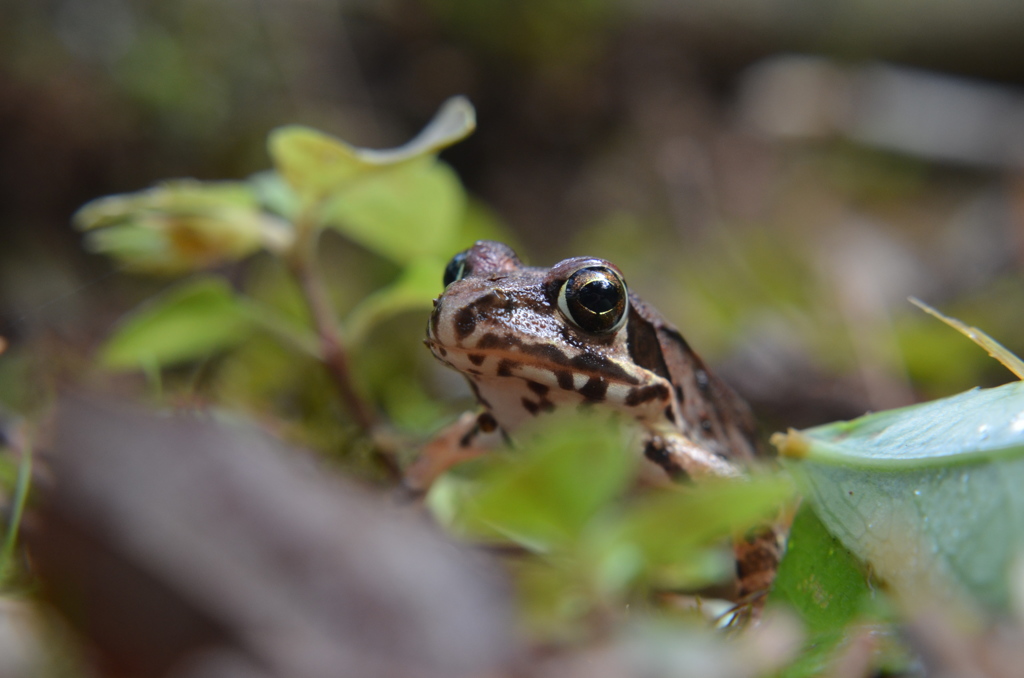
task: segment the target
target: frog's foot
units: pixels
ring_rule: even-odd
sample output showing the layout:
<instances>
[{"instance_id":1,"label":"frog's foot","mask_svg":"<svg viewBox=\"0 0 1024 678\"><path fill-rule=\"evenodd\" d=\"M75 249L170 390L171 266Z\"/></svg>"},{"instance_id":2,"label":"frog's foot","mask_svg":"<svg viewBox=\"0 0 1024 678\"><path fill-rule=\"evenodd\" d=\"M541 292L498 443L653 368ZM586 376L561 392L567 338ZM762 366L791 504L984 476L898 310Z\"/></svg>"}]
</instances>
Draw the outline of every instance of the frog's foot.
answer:
<instances>
[{"instance_id":1,"label":"frog's foot","mask_svg":"<svg viewBox=\"0 0 1024 678\"><path fill-rule=\"evenodd\" d=\"M458 420L443 429L424 446L420 454L406 470L403 479L403 485L410 494L423 495L440 475L455 465L482 455L494 446L495 439L499 439L502 434L493 416L486 412L478 414L467 412L460 416Z\"/></svg>"},{"instance_id":2,"label":"frog's foot","mask_svg":"<svg viewBox=\"0 0 1024 678\"><path fill-rule=\"evenodd\" d=\"M748 532L745 536L735 539L734 550L736 558L738 593L740 600L757 597L770 589L776 574L784 548L779 529L772 525L763 525Z\"/></svg>"}]
</instances>

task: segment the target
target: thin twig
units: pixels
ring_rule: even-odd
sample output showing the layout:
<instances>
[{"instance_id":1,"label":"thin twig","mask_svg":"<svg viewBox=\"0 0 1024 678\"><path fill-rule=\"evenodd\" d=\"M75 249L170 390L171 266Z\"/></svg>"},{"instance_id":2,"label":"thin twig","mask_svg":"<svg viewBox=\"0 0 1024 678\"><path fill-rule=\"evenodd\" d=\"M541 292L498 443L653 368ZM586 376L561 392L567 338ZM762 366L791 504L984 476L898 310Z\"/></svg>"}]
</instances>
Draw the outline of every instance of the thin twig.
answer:
<instances>
[{"instance_id":1,"label":"thin twig","mask_svg":"<svg viewBox=\"0 0 1024 678\"><path fill-rule=\"evenodd\" d=\"M292 259L292 271L302 291L310 312L320 344L321 359L344 402L360 429L367 434L372 434L376 424L376 418L369 407L356 391L352 382L348 356L338 332L338 323L324 287L314 269L314 263L311 256L299 256Z\"/></svg>"},{"instance_id":2,"label":"thin twig","mask_svg":"<svg viewBox=\"0 0 1024 678\"><path fill-rule=\"evenodd\" d=\"M309 309L320 345L320 358L347 408L361 431L370 439L374 456L394 481L403 477L402 471L395 458L393 447L389 445L378 426L377 417L372 409L355 389L351 376L349 357L338 330L339 325L322 280L316 271L317 250L316 246L320 231L308 217L300 217L296 223L297 240L287 260L291 271L299 286Z\"/></svg>"}]
</instances>

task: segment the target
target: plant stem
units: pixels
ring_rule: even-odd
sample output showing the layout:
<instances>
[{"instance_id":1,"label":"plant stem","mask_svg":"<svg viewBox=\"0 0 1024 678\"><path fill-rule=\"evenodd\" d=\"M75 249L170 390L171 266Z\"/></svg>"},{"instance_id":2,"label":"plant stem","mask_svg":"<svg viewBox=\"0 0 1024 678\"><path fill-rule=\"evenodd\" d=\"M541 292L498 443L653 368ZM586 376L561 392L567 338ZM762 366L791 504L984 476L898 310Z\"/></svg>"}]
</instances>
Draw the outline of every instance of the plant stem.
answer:
<instances>
[{"instance_id":1,"label":"plant stem","mask_svg":"<svg viewBox=\"0 0 1024 678\"><path fill-rule=\"evenodd\" d=\"M362 432L368 435L373 434L376 424L376 417L365 401L359 396L352 382L348 356L338 331L338 322L322 282L315 269L316 242L319 231L308 224L296 224L299 237L289 261L291 271L298 283L308 306L320 344L321 359L345 404Z\"/></svg>"},{"instance_id":2,"label":"plant stem","mask_svg":"<svg viewBox=\"0 0 1024 678\"><path fill-rule=\"evenodd\" d=\"M18 430L13 437L11 446L20 456L17 478L11 503L11 508L7 528L0 551L0 582L5 582L11 570L19 530L31 483L32 469L32 445L29 439L29 434L23 430Z\"/></svg>"}]
</instances>

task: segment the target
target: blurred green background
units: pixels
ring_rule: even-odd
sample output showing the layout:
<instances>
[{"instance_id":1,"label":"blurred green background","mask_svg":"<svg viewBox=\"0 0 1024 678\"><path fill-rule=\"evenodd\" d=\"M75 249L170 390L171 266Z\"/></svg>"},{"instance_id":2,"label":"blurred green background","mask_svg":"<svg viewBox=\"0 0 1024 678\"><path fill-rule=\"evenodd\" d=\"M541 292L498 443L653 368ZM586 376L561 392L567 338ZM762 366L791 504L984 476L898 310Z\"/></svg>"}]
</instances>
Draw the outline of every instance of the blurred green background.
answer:
<instances>
[{"instance_id":1,"label":"blurred green background","mask_svg":"<svg viewBox=\"0 0 1024 678\"><path fill-rule=\"evenodd\" d=\"M1011 375L963 338L905 302L914 294L1024 353L1024 182L1024 5L1008 0L888 3L829 1L397 0L383 2L156 0L8 0L0 4L0 335L8 346L0 361L0 403L16 411L39 400L43 384L91 378L92 357L119 317L176 281L128 274L104 258L84 252L69 217L83 203L100 195L136 191L166 178L238 179L267 168L266 134L283 123L306 123L362 147L392 147L410 138L451 94L466 94L478 109L478 131L443 154L472 195L476 232L501 233L532 264L549 265L566 256L590 254L615 260L633 288L679 326L692 345L749 399L769 429L806 426L1009 380ZM372 400L403 428L429 431L469 401L458 377L443 372L419 345L427 312L389 318L356 352L357 378ZM255 341L224 362L176 375L178 393L246 404L271 400L277 413L291 413L307 441L331 447L336 433L308 425L311 418L330 421L336 408L300 384L323 381L314 367ZM331 233L323 240L323 264L341 314L400 273L393 264ZM263 257L221 271L257 297L288 297Z\"/></svg>"}]
</instances>

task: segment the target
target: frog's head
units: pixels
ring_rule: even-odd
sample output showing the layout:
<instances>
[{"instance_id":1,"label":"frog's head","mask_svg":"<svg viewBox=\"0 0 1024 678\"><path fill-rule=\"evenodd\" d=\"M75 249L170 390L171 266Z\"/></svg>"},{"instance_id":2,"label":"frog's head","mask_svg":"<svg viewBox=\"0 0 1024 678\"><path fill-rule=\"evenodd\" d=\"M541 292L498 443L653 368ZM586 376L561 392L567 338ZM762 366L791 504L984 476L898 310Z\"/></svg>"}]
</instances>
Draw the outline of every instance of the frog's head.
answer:
<instances>
[{"instance_id":1,"label":"frog's head","mask_svg":"<svg viewBox=\"0 0 1024 678\"><path fill-rule=\"evenodd\" d=\"M634 311L622 272L607 260L589 257L568 258L549 269L524 266L510 247L493 241L481 241L452 258L444 273L445 290L437 300L428 325L427 345L438 359L467 376L480 401L506 430L533 415L566 404L605 403L645 420L661 416L672 394L666 379L638 365L630 351L630 338L640 320Z\"/></svg>"}]
</instances>

